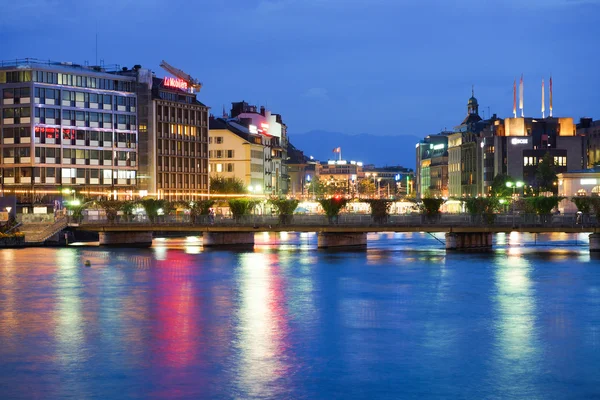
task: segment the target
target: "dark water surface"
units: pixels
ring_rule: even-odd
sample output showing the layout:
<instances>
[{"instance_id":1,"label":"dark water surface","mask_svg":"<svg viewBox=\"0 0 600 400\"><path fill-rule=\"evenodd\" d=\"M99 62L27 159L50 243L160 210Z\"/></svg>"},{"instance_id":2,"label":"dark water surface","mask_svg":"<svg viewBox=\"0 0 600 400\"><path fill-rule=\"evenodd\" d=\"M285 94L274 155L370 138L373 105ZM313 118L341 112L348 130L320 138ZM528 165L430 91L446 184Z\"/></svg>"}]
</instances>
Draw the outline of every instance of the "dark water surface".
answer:
<instances>
[{"instance_id":1,"label":"dark water surface","mask_svg":"<svg viewBox=\"0 0 600 400\"><path fill-rule=\"evenodd\" d=\"M490 254L446 254L441 243L426 234L369 235L369 250L358 252L317 252L315 234L257 235L254 252L204 251L198 238L156 240L153 248L141 250L110 250L88 247L0 250L0 398L5 399L434 399L575 399L600 398L600 261L589 256L586 235L529 236L516 234L496 236L496 250ZM83 267L87 259L93 267Z\"/></svg>"}]
</instances>

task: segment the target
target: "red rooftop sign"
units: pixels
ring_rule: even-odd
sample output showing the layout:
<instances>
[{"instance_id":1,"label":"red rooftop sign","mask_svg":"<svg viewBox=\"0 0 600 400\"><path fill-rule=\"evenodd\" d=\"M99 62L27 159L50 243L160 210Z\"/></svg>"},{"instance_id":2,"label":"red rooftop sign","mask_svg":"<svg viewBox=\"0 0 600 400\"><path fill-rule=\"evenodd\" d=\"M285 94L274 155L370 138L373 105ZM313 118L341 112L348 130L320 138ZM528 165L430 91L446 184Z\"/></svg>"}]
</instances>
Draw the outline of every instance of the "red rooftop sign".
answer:
<instances>
[{"instance_id":1,"label":"red rooftop sign","mask_svg":"<svg viewBox=\"0 0 600 400\"><path fill-rule=\"evenodd\" d=\"M164 86L169 87L185 90L189 89L188 88L188 84L186 81L176 78L169 77L165 77L163 83Z\"/></svg>"}]
</instances>

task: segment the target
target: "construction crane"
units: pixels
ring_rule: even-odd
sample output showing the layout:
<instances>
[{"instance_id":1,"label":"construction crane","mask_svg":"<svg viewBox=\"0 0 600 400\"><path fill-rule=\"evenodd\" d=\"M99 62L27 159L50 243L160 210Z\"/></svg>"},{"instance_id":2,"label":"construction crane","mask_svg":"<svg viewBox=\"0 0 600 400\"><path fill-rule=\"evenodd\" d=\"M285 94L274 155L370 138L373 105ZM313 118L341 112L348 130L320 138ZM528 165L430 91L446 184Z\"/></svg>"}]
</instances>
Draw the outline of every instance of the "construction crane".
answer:
<instances>
[{"instance_id":1,"label":"construction crane","mask_svg":"<svg viewBox=\"0 0 600 400\"><path fill-rule=\"evenodd\" d=\"M176 77L186 82L191 89L193 93L198 93L203 85L198 80L193 78L188 74L181 70L170 65L166 61L162 60L160 64L162 68Z\"/></svg>"}]
</instances>

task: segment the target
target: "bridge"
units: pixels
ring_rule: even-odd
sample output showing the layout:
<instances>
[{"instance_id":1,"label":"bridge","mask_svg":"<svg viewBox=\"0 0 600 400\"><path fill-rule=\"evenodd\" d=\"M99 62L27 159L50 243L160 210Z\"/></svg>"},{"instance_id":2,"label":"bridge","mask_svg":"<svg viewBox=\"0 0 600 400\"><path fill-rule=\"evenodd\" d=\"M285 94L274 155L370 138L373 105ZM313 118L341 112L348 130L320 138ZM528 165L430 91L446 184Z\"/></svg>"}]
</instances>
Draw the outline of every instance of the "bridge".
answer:
<instances>
[{"instance_id":1,"label":"bridge","mask_svg":"<svg viewBox=\"0 0 600 400\"><path fill-rule=\"evenodd\" d=\"M443 214L431 219L419 214L397 215L390 215L386 220L375 223L370 215L352 214L342 214L337 217L330 219L322 215L296 215L284 224L278 217L264 216L247 216L240 218L217 217L213 219L203 216L192 221L188 215L180 216L161 216L152 221L142 216L128 217L120 217L113 221L95 217L87 217L81 220L68 222L72 229L98 232L101 245L109 246L148 247L152 244L153 232L202 233L204 247L253 246L255 232L316 232L318 236L318 247L323 248L367 246L367 233L376 232L412 232L445 233L445 244L447 250L465 251L470 250L492 250L492 234L513 232L534 233L590 233L590 252L600 251L600 226L594 217L571 214L549 216L496 214L492 222L465 214Z\"/></svg>"}]
</instances>

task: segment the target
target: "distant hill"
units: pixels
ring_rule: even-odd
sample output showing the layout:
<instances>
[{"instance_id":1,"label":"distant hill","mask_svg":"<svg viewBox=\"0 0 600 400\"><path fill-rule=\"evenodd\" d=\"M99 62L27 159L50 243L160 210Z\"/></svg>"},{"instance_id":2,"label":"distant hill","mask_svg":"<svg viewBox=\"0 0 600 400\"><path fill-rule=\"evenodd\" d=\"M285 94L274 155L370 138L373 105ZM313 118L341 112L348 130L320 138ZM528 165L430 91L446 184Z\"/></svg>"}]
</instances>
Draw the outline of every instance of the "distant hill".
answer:
<instances>
[{"instance_id":1,"label":"distant hill","mask_svg":"<svg viewBox=\"0 0 600 400\"><path fill-rule=\"evenodd\" d=\"M384 136L368 134L359 134L355 135L317 130L301 134L289 133L289 140L295 147L303 151L305 156L312 156L319 161L323 161L334 158L333 149L341 146L342 159L360 161L366 164L374 164L379 167L384 166L400 165L409 168L415 169L416 158L415 153L415 146L422 138L412 135Z\"/></svg>"}]
</instances>

